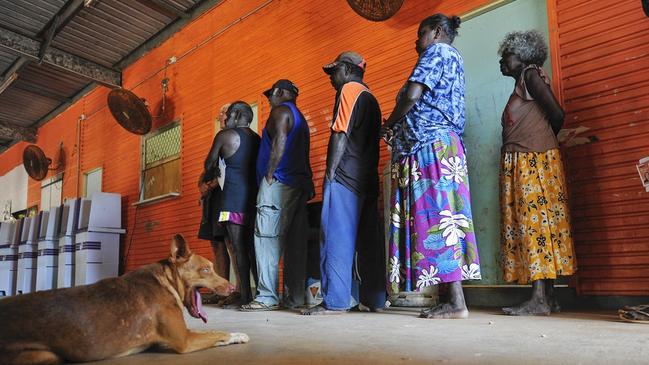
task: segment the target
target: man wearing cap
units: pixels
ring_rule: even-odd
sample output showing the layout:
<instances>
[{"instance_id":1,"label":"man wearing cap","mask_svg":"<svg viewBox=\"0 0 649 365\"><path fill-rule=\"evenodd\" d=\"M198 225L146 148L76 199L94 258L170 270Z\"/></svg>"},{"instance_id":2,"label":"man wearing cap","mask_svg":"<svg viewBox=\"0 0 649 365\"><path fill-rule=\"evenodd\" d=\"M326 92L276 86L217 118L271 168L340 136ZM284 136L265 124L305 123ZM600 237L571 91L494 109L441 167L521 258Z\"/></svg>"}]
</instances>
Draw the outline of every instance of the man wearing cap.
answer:
<instances>
[{"instance_id":1,"label":"man wearing cap","mask_svg":"<svg viewBox=\"0 0 649 365\"><path fill-rule=\"evenodd\" d=\"M359 302L373 311L384 308L386 298L385 287L385 251L379 235L378 213L377 208L378 186L379 136L381 124L381 113L377 100L363 82L366 61L356 52L343 52L330 64L323 66L323 70L329 75L332 86L337 90L327 156L326 176L323 188L323 203L321 219L321 283L323 303L301 312L305 315L332 314L341 313L350 309L352 294L352 269L356 252L357 254L355 277L360 281Z\"/></svg>"},{"instance_id":2,"label":"man wearing cap","mask_svg":"<svg viewBox=\"0 0 649 365\"><path fill-rule=\"evenodd\" d=\"M279 308L278 283L278 264L281 256L284 255L284 276L285 290L284 307L293 308L304 305L305 295L307 224L306 202L314 195L314 190L309 158L310 140L310 131L304 117L295 104L299 90L290 80L280 79L264 93L268 99L272 108L267 122L262 134L262 139L257 160L257 180L259 187L254 238L257 266L259 277L256 298L251 302L240 307L241 311L260 311L275 310Z\"/></svg>"}]
</instances>

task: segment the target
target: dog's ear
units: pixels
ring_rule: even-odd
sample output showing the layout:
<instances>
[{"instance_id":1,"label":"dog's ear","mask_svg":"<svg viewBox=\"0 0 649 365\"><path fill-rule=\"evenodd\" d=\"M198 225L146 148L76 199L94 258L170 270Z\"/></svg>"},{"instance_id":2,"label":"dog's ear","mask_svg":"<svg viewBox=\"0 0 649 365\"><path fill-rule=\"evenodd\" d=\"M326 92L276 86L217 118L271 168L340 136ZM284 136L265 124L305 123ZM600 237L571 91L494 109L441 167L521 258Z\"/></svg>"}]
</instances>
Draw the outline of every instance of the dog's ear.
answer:
<instances>
[{"instance_id":1,"label":"dog's ear","mask_svg":"<svg viewBox=\"0 0 649 365\"><path fill-rule=\"evenodd\" d=\"M183 262L188 260L192 253L184 239L181 234L175 234L172 240L170 254L170 262Z\"/></svg>"}]
</instances>

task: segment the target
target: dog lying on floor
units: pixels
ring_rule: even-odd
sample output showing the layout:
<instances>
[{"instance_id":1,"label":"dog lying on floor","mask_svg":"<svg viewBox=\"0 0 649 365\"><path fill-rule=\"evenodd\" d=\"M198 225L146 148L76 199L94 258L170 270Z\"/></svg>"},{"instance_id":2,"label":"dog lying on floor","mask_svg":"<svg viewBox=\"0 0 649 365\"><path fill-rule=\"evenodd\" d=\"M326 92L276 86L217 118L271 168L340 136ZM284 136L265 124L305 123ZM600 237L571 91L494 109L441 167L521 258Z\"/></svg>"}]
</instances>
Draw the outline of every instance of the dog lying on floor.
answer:
<instances>
[{"instance_id":1,"label":"dog lying on floor","mask_svg":"<svg viewBox=\"0 0 649 365\"><path fill-rule=\"evenodd\" d=\"M0 300L0 364L6 365L31 364L58 364L64 362L84 362L129 355L140 352L154 345L166 346L179 353L186 353L217 346L249 342L247 334L212 331L196 332L187 329L182 313L183 305L191 316L207 321L207 317L201 305L200 288L210 289L221 295L227 295L235 289L229 282L215 273L211 262L205 258L192 253L181 235L175 235L171 244L171 253L168 259L146 266L117 278L111 278L89 285L20 295Z\"/></svg>"}]
</instances>

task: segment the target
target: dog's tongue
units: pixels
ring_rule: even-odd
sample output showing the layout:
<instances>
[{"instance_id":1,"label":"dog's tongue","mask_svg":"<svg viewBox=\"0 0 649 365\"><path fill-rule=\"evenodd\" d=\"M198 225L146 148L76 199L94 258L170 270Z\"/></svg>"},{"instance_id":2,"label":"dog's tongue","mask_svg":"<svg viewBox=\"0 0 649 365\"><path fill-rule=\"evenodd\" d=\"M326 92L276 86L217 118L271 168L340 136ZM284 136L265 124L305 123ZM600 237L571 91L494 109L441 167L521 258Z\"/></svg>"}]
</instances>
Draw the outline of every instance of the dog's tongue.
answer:
<instances>
[{"instance_id":1,"label":"dog's tongue","mask_svg":"<svg viewBox=\"0 0 649 365\"><path fill-rule=\"evenodd\" d=\"M204 323L207 323L207 315L202 306L202 300L199 292L196 288L194 291L194 302L197 313Z\"/></svg>"}]
</instances>

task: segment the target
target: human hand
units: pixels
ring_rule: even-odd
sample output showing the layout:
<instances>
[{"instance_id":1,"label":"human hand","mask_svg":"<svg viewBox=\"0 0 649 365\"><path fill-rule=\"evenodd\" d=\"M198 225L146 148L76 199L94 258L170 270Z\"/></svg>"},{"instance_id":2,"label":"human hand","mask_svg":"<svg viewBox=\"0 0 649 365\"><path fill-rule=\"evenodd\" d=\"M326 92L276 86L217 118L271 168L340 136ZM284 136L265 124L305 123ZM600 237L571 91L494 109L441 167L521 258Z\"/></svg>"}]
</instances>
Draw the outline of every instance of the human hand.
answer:
<instances>
[{"instance_id":1,"label":"human hand","mask_svg":"<svg viewBox=\"0 0 649 365\"><path fill-rule=\"evenodd\" d=\"M272 184L274 181L274 179L272 175L267 175L265 176L266 182L269 184L267 185L272 185Z\"/></svg>"},{"instance_id":2,"label":"human hand","mask_svg":"<svg viewBox=\"0 0 649 365\"><path fill-rule=\"evenodd\" d=\"M201 197L204 197L212 190L218 185L218 181L216 179L202 183L199 186L199 190L201 194Z\"/></svg>"},{"instance_id":3,"label":"human hand","mask_svg":"<svg viewBox=\"0 0 649 365\"><path fill-rule=\"evenodd\" d=\"M206 183L202 183L198 186L200 193L201 197L203 197L208 193L210 189L208 184Z\"/></svg>"},{"instance_id":4,"label":"human hand","mask_svg":"<svg viewBox=\"0 0 649 365\"><path fill-rule=\"evenodd\" d=\"M393 134L392 125L387 123L387 120L383 119L383 125L381 126L380 133L380 137L382 138L389 144L392 138L393 138Z\"/></svg>"}]
</instances>

